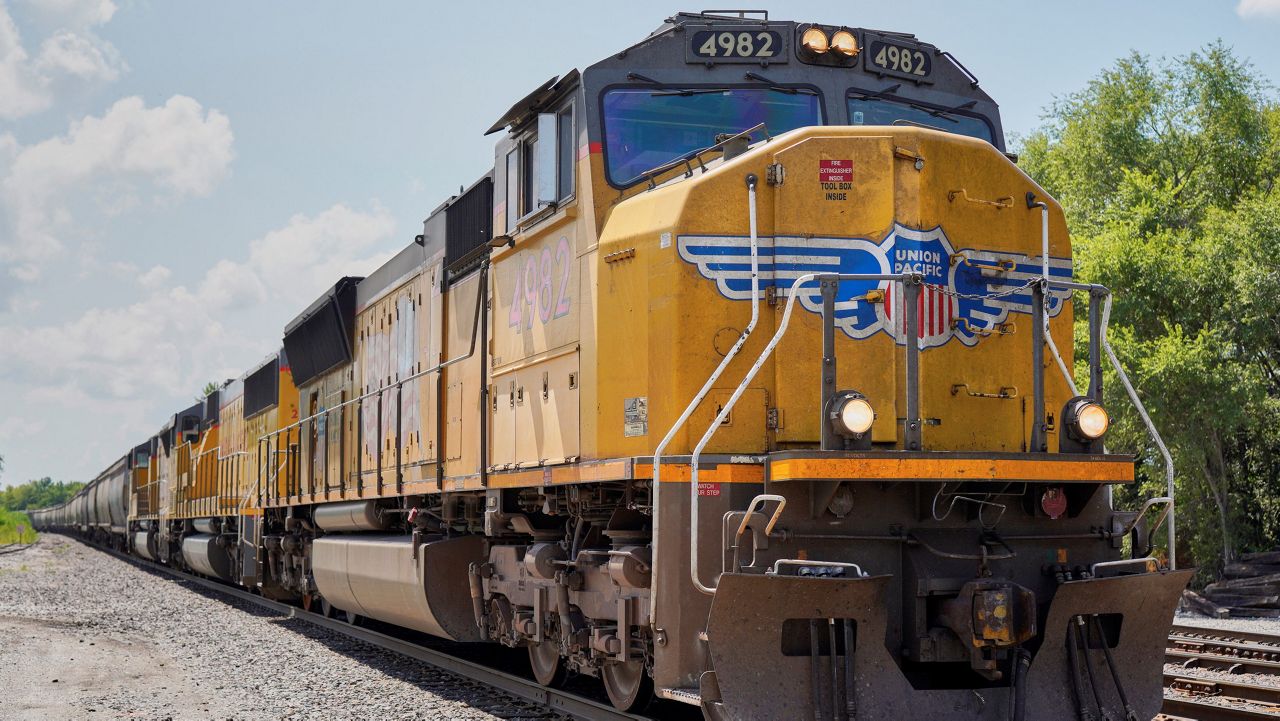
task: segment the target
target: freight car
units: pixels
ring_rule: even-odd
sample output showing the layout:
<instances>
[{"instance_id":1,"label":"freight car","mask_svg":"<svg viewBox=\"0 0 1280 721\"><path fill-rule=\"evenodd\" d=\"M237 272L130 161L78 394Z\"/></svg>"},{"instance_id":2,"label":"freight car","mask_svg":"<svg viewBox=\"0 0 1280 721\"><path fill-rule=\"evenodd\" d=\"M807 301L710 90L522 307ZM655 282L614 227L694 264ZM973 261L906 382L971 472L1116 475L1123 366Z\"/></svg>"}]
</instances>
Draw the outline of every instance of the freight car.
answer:
<instances>
[{"instance_id":1,"label":"freight car","mask_svg":"<svg viewBox=\"0 0 1280 721\"><path fill-rule=\"evenodd\" d=\"M1163 638L1187 575L1151 558L1151 538L1173 503L1159 497L1132 511L1113 507L1111 487L1134 482L1134 458L1106 452L1102 375L1108 290L1075 282L1062 208L1019 169L1005 147L998 107L956 57L911 35L835 25L781 22L753 14L680 13L630 48L539 85L487 129L497 136L494 167L430 214L416 240L367 277L343 277L284 328L282 349L208 399L177 414L105 476L129 479L128 545L137 553L357 621L368 616L450 639L525 648L537 680L555 686L572 673L598 677L617 708L636 709L654 695L701 706L708 718L1058 718L1102 713L1148 718L1159 711ZM119 537L115 516L89 515L89 488L68 506L36 516L39 525ZM1075 312L1087 300L1086 389L1076 390Z\"/></svg>"}]
</instances>

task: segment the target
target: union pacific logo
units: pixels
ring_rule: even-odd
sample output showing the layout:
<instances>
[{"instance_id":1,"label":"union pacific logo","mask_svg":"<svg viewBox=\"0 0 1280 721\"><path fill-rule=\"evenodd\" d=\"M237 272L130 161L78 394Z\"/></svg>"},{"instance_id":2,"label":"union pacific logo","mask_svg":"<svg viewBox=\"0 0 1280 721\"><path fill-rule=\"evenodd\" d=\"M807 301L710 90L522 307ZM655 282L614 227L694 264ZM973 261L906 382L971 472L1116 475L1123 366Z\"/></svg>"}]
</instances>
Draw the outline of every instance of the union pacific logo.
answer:
<instances>
[{"instance_id":1,"label":"union pacific logo","mask_svg":"<svg viewBox=\"0 0 1280 721\"><path fill-rule=\"evenodd\" d=\"M968 347L1006 322L1011 313L1031 314L1032 293L1025 285L1041 275L1040 257L968 248L955 250L941 227L921 231L897 224L879 241L863 238L809 238L785 236L759 238L757 252L761 293L773 287L779 296L792 294L797 277L810 273L883 274L911 272L921 274L926 285L917 302L918 340L921 348L940 347L954 337ZM864 339L882 331L904 345L906 334L900 285L887 282L842 282L835 304L835 326L852 339ZM731 300L751 300L750 242L748 237L686 235L677 239L678 254L705 278L714 281L721 295ZM811 313L821 313L821 299L817 282L806 283L798 292L799 305ZM1071 259L1050 257L1049 269L1052 279L1071 280ZM1048 312L1051 317L1061 313L1070 292L1056 289L1049 294ZM883 290L883 302L866 301L868 291Z\"/></svg>"}]
</instances>

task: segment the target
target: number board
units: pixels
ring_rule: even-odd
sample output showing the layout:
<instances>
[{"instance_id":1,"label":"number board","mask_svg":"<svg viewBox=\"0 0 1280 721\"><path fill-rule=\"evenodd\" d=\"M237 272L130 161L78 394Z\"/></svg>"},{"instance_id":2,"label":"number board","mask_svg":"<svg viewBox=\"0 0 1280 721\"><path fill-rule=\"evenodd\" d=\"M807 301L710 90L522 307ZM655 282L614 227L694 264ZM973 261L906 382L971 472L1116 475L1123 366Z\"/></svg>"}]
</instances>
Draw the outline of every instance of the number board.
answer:
<instances>
[{"instance_id":1,"label":"number board","mask_svg":"<svg viewBox=\"0 0 1280 721\"><path fill-rule=\"evenodd\" d=\"M866 55L867 71L904 77L916 80L926 80L932 73L932 59L928 50L920 47L875 40L871 42Z\"/></svg>"},{"instance_id":2,"label":"number board","mask_svg":"<svg viewBox=\"0 0 1280 721\"><path fill-rule=\"evenodd\" d=\"M703 63L780 63L788 61L786 34L754 24L754 26L720 26L695 30L689 33L690 40L687 49L687 61Z\"/></svg>"}]
</instances>

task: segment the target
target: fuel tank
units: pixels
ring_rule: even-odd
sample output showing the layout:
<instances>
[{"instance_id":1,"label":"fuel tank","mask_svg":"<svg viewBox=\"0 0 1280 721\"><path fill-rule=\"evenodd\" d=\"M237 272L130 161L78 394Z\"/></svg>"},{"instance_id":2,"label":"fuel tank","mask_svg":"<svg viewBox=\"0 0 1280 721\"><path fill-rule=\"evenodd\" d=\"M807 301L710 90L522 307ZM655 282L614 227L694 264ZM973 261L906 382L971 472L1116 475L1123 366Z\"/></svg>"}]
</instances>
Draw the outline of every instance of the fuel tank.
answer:
<instances>
[{"instance_id":1,"label":"fuel tank","mask_svg":"<svg viewBox=\"0 0 1280 721\"><path fill-rule=\"evenodd\" d=\"M415 545L408 536L329 536L314 540L312 547L312 569L318 590L335 607L361 615L457 641L481 641L474 619L469 590L468 568L471 562L485 562L485 541L481 536L462 536L429 540Z\"/></svg>"},{"instance_id":2,"label":"fuel tank","mask_svg":"<svg viewBox=\"0 0 1280 721\"><path fill-rule=\"evenodd\" d=\"M136 555L155 562L156 558L150 543L150 532L146 531L138 531L133 534L133 544Z\"/></svg>"},{"instance_id":3,"label":"fuel tank","mask_svg":"<svg viewBox=\"0 0 1280 721\"><path fill-rule=\"evenodd\" d=\"M204 534L216 534L221 532L221 519L217 518L205 518L203 519L196 519L192 521L193 527L197 533Z\"/></svg>"},{"instance_id":4,"label":"fuel tank","mask_svg":"<svg viewBox=\"0 0 1280 721\"><path fill-rule=\"evenodd\" d=\"M204 575L229 580L233 579L231 556L226 548L217 544L218 536L207 534L197 534L188 536L182 540L182 554L188 565L194 570Z\"/></svg>"},{"instance_id":5,"label":"fuel tank","mask_svg":"<svg viewBox=\"0 0 1280 721\"><path fill-rule=\"evenodd\" d=\"M386 529L387 523L383 516L379 513L375 502L370 500L335 503L316 506L313 516L316 525L327 531L381 531Z\"/></svg>"}]
</instances>

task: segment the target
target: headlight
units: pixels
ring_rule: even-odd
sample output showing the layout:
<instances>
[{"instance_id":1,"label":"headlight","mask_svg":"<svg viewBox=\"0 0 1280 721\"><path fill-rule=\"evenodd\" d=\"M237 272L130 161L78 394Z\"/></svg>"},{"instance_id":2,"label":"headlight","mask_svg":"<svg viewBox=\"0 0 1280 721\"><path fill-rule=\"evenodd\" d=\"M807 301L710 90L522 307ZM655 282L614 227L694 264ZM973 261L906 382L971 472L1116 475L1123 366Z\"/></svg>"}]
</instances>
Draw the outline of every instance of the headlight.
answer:
<instances>
[{"instance_id":1,"label":"headlight","mask_svg":"<svg viewBox=\"0 0 1280 721\"><path fill-rule=\"evenodd\" d=\"M855 394L851 394L837 400L833 410L833 418L839 428L854 436L860 436L868 432L872 427L875 417L874 411L871 405L865 398Z\"/></svg>"},{"instance_id":2,"label":"headlight","mask_svg":"<svg viewBox=\"0 0 1280 721\"><path fill-rule=\"evenodd\" d=\"M1108 430L1110 421L1108 414L1102 406L1095 402L1086 399L1082 399L1074 405L1069 421L1073 430L1084 440L1096 440L1102 437Z\"/></svg>"},{"instance_id":3,"label":"headlight","mask_svg":"<svg viewBox=\"0 0 1280 721\"><path fill-rule=\"evenodd\" d=\"M825 54L830 48L830 41L826 34L821 28L815 27L809 27L801 36L801 46L810 52L817 54Z\"/></svg>"},{"instance_id":4,"label":"headlight","mask_svg":"<svg viewBox=\"0 0 1280 721\"><path fill-rule=\"evenodd\" d=\"M1076 425L1081 434L1091 439L1096 439L1105 434L1109 426L1109 417L1105 410L1099 405L1094 403L1083 404L1077 411Z\"/></svg>"},{"instance_id":5,"label":"headlight","mask_svg":"<svg viewBox=\"0 0 1280 721\"><path fill-rule=\"evenodd\" d=\"M834 52L851 58L856 56L861 51L854 33L847 30L840 30L832 35L830 41L830 49Z\"/></svg>"}]
</instances>

